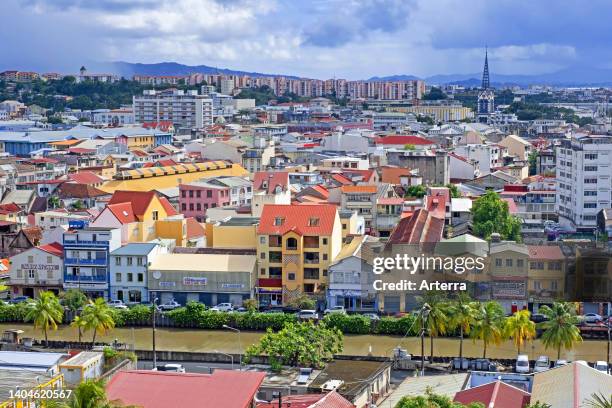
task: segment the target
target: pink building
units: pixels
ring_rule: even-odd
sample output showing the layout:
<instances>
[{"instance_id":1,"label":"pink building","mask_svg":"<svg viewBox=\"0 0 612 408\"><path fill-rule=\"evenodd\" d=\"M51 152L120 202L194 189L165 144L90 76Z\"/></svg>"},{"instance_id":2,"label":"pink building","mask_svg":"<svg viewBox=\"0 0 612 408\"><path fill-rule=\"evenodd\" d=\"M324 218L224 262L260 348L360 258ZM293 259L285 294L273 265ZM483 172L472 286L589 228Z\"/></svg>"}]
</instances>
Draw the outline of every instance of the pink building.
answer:
<instances>
[{"instance_id":1,"label":"pink building","mask_svg":"<svg viewBox=\"0 0 612 408\"><path fill-rule=\"evenodd\" d=\"M224 207L230 205L230 192L231 188L227 186L222 186L206 182L195 182L188 184L179 184L179 208L181 213L188 217L195 217L198 221L203 222L208 208Z\"/></svg>"}]
</instances>

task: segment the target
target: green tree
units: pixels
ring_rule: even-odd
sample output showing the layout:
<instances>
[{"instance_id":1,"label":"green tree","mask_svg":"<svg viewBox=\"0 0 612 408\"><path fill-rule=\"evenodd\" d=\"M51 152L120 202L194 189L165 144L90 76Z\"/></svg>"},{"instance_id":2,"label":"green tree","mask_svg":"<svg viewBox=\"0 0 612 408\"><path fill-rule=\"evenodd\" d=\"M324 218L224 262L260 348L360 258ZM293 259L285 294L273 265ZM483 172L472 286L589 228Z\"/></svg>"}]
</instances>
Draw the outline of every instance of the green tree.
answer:
<instances>
[{"instance_id":1,"label":"green tree","mask_svg":"<svg viewBox=\"0 0 612 408\"><path fill-rule=\"evenodd\" d=\"M436 394L430 389L427 389L425 395L415 396L404 396L395 406L395 408L484 408L484 405L478 402L472 403L465 405L461 403L453 401L448 396Z\"/></svg>"},{"instance_id":2,"label":"green tree","mask_svg":"<svg viewBox=\"0 0 612 408\"><path fill-rule=\"evenodd\" d=\"M506 337L511 337L517 349L517 354L520 354L521 346L528 340L534 339L536 336L536 326L534 322L530 320L530 312L527 310L521 310L514 313L513 315L506 319L504 328Z\"/></svg>"},{"instance_id":3,"label":"green tree","mask_svg":"<svg viewBox=\"0 0 612 408\"><path fill-rule=\"evenodd\" d=\"M551 306L544 305L538 310L548 319L538 324L538 328L544 330L540 338L546 349L553 348L557 350L557 359L560 359L561 349L571 350L575 343L582 341L580 331L577 326L579 320L576 314L576 309L574 304L566 302L556 302Z\"/></svg>"},{"instance_id":4,"label":"green tree","mask_svg":"<svg viewBox=\"0 0 612 408\"><path fill-rule=\"evenodd\" d=\"M447 99L448 96L439 88L437 87L432 87L429 92L425 93L423 96L423 100L438 100Z\"/></svg>"},{"instance_id":5,"label":"green tree","mask_svg":"<svg viewBox=\"0 0 612 408\"><path fill-rule=\"evenodd\" d=\"M528 157L529 173L530 177L531 175L535 175L537 172L537 166L538 152L535 150L533 150L529 153Z\"/></svg>"},{"instance_id":6,"label":"green tree","mask_svg":"<svg viewBox=\"0 0 612 408\"><path fill-rule=\"evenodd\" d=\"M612 408L612 393L607 397L602 393L595 393L597 394L592 394L591 399L587 400L585 406L591 408Z\"/></svg>"},{"instance_id":7,"label":"green tree","mask_svg":"<svg viewBox=\"0 0 612 408\"><path fill-rule=\"evenodd\" d=\"M427 188L423 185L412 185L414 186L409 186L406 190L405 197L412 197L421 198L425 196L427 192Z\"/></svg>"},{"instance_id":8,"label":"green tree","mask_svg":"<svg viewBox=\"0 0 612 408\"><path fill-rule=\"evenodd\" d=\"M459 330L460 339L459 350L459 358L463 359L463 341L465 335L470 335L471 330L475 323L475 316L477 305L470 297L467 293L462 292L450 303L448 313L450 321L449 324L452 329Z\"/></svg>"},{"instance_id":9,"label":"green tree","mask_svg":"<svg viewBox=\"0 0 612 408\"><path fill-rule=\"evenodd\" d=\"M489 239L492 233L499 233L504 240L511 240L520 242L521 238L520 231L520 220L516 217L510 215L508 203L501 199L497 193L493 191L489 191L475 201L471 210L473 217L473 230L476 235L482 238Z\"/></svg>"},{"instance_id":10,"label":"green tree","mask_svg":"<svg viewBox=\"0 0 612 408\"><path fill-rule=\"evenodd\" d=\"M449 189L451 198L461 198L462 196L457 186L457 185L450 183L445 186Z\"/></svg>"},{"instance_id":11,"label":"green tree","mask_svg":"<svg viewBox=\"0 0 612 408\"><path fill-rule=\"evenodd\" d=\"M73 312L77 312L81 308L87 303L87 298L85 294L81 290L77 289L70 289L60 295L61 299L61 303Z\"/></svg>"},{"instance_id":12,"label":"green tree","mask_svg":"<svg viewBox=\"0 0 612 408\"><path fill-rule=\"evenodd\" d=\"M84 326L86 330L93 330L92 345L95 345L95 340L98 333L102 335L115 326L112 310L111 309L103 298L97 298L94 302L90 301L83 309L82 317L85 322Z\"/></svg>"},{"instance_id":13,"label":"green tree","mask_svg":"<svg viewBox=\"0 0 612 408\"><path fill-rule=\"evenodd\" d=\"M471 331L471 337L475 340L483 340L483 358L486 358L487 346L491 344L499 345L504 337L504 320L505 318L502 306L498 302L492 301L480 303L476 309L475 316L475 323Z\"/></svg>"},{"instance_id":14,"label":"green tree","mask_svg":"<svg viewBox=\"0 0 612 408\"><path fill-rule=\"evenodd\" d=\"M539 401L534 402L536 403L531 403L524 408L551 408L551 405L544 403L543 403Z\"/></svg>"},{"instance_id":15,"label":"green tree","mask_svg":"<svg viewBox=\"0 0 612 408\"><path fill-rule=\"evenodd\" d=\"M45 345L48 345L48 329L57 330L58 323L59 325L62 321L64 312L62 307L54 293L49 291L45 291L40 293L37 299L32 303L25 317L25 322L33 321L34 325L34 328L41 329L44 333L45 341Z\"/></svg>"},{"instance_id":16,"label":"green tree","mask_svg":"<svg viewBox=\"0 0 612 408\"><path fill-rule=\"evenodd\" d=\"M259 305L257 299L247 299L243 301L243 307L247 309L247 311L252 312L257 312L259 307Z\"/></svg>"},{"instance_id":17,"label":"green tree","mask_svg":"<svg viewBox=\"0 0 612 408\"><path fill-rule=\"evenodd\" d=\"M268 329L265 335L260 339L259 343L249 346L246 352L247 361L254 356L265 354L269 358L271 366L277 370L283 365L312 367L321 369L326 361L330 361L334 355L342 351L343 347L343 335L338 329L328 328L325 323L314 324L309 322L301 323L287 323L278 333Z\"/></svg>"},{"instance_id":18,"label":"green tree","mask_svg":"<svg viewBox=\"0 0 612 408\"><path fill-rule=\"evenodd\" d=\"M302 294L290 300L287 305L295 308L302 309L311 310L316 308L316 301L311 297L305 294Z\"/></svg>"},{"instance_id":19,"label":"green tree","mask_svg":"<svg viewBox=\"0 0 612 408\"><path fill-rule=\"evenodd\" d=\"M419 299L422 307L425 304L429 305L430 310L425 322L425 328L430 338L430 357L433 362L434 348L434 338L447 333L449 320L448 313L448 304L446 303L446 299L442 292L436 291L428 291ZM419 319L420 324L422 325L422 319Z\"/></svg>"},{"instance_id":20,"label":"green tree","mask_svg":"<svg viewBox=\"0 0 612 408\"><path fill-rule=\"evenodd\" d=\"M73 327L77 328L78 332L78 343L82 342L82 337L83 333L87 328L87 321L83 318L80 316L75 316L71 323L70 324L71 327Z\"/></svg>"},{"instance_id":21,"label":"green tree","mask_svg":"<svg viewBox=\"0 0 612 408\"><path fill-rule=\"evenodd\" d=\"M78 385L73 391L69 399L57 401L58 400L46 401L43 406L49 408L117 408L122 406L121 403L108 401L106 394L104 381L97 379L99 380L86 380Z\"/></svg>"},{"instance_id":22,"label":"green tree","mask_svg":"<svg viewBox=\"0 0 612 408\"><path fill-rule=\"evenodd\" d=\"M53 209L58 208L60 205L60 201L59 197L55 196L51 196L48 200L48 205Z\"/></svg>"}]
</instances>

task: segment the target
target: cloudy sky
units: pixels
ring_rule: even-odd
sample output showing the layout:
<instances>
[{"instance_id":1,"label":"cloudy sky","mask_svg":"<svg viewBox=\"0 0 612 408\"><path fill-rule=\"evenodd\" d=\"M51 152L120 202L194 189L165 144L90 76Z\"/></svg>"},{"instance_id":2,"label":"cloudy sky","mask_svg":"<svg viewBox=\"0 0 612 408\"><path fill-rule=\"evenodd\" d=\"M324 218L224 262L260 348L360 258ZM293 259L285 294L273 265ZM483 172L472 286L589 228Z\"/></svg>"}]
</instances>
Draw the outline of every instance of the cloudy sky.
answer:
<instances>
[{"instance_id":1,"label":"cloudy sky","mask_svg":"<svg viewBox=\"0 0 612 408\"><path fill-rule=\"evenodd\" d=\"M609 28L612 2L605 0L338 0L0 0L0 69L72 72L91 61L124 61L149 63L167 61L271 73L281 73L318 78L336 77L354 79L397 74L422 75L480 72L485 48L488 44L491 70L502 74L541 74L571 67L612 68L612 32Z\"/></svg>"}]
</instances>

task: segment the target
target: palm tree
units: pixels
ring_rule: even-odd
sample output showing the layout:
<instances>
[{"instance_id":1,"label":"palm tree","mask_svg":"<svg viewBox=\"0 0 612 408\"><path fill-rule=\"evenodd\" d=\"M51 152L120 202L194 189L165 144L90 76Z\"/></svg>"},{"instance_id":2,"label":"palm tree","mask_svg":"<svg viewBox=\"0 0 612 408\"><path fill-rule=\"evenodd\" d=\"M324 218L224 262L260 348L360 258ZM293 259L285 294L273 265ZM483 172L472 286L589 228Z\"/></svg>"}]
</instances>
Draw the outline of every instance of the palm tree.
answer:
<instances>
[{"instance_id":1,"label":"palm tree","mask_svg":"<svg viewBox=\"0 0 612 408\"><path fill-rule=\"evenodd\" d=\"M471 336L474 340L478 339L483 341L483 358L486 358L487 346L491 343L496 345L500 344L504 337L504 333L503 329L505 316L502 306L497 302L493 301L479 304L475 313L475 323L471 331Z\"/></svg>"},{"instance_id":2,"label":"palm tree","mask_svg":"<svg viewBox=\"0 0 612 408\"><path fill-rule=\"evenodd\" d=\"M54 293L49 291L45 291L40 293L38 298L32 303L27 312L25 317L25 321L34 321L34 328L38 328L43 330L45 338L45 345L48 346L48 329L57 330L57 325L61 323L63 319L64 312L62 307Z\"/></svg>"},{"instance_id":3,"label":"palm tree","mask_svg":"<svg viewBox=\"0 0 612 408\"><path fill-rule=\"evenodd\" d=\"M76 316L70 324L70 326L75 327L77 328L78 332L78 342L81 343L82 341L82 337L83 331L87 329L87 322L84 318L80 316Z\"/></svg>"},{"instance_id":4,"label":"palm tree","mask_svg":"<svg viewBox=\"0 0 612 408\"><path fill-rule=\"evenodd\" d=\"M521 346L528 340L534 339L536 335L536 326L534 322L530 320L530 312L527 310L521 310L516 312L510 317L505 320L505 335L512 338L514 343L517 348L517 353L520 354Z\"/></svg>"},{"instance_id":5,"label":"palm tree","mask_svg":"<svg viewBox=\"0 0 612 408\"><path fill-rule=\"evenodd\" d=\"M74 390L68 400L56 401L45 401L45 408L111 408L120 407L121 405L108 401L106 395L104 381L97 379L99 380L87 380L79 384Z\"/></svg>"},{"instance_id":6,"label":"palm tree","mask_svg":"<svg viewBox=\"0 0 612 408\"><path fill-rule=\"evenodd\" d=\"M433 362L434 337L442 335L446 333L448 320L447 313L448 313L444 295L440 292L434 291L429 291L424 294L420 300L422 305L427 304L429 305L429 313L425 321L425 327L429 333L430 341L430 356Z\"/></svg>"},{"instance_id":7,"label":"palm tree","mask_svg":"<svg viewBox=\"0 0 612 408\"><path fill-rule=\"evenodd\" d=\"M84 328L93 330L92 346L95 345L96 333L105 334L107 330L114 328L115 324L111 309L103 298L98 298L93 302L89 302L83 309L82 317L85 321Z\"/></svg>"},{"instance_id":8,"label":"palm tree","mask_svg":"<svg viewBox=\"0 0 612 408\"><path fill-rule=\"evenodd\" d=\"M591 396L592 398L586 401L586 406L592 408L612 408L612 392L608 398L602 393L596 393Z\"/></svg>"},{"instance_id":9,"label":"palm tree","mask_svg":"<svg viewBox=\"0 0 612 408\"><path fill-rule=\"evenodd\" d=\"M460 293L458 297L450 304L448 313L450 321L450 326L453 330L458 328L460 335L459 357L462 362L463 352L463 345L464 335L469 335L471 330L475 323L475 314L477 305L466 293Z\"/></svg>"},{"instance_id":10,"label":"palm tree","mask_svg":"<svg viewBox=\"0 0 612 408\"><path fill-rule=\"evenodd\" d=\"M557 348L557 359L560 359L561 348L563 347L567 350L572 349L575 343L583 340L577 325L580 321L576 315L576 309L573 304L565 302L554 302L552 307L546 306L542 306L539 310L542 314L546 316L547 320L538 324L538 328L543 330L541 340L546 348Z\"/></svg>"}]
</instances>

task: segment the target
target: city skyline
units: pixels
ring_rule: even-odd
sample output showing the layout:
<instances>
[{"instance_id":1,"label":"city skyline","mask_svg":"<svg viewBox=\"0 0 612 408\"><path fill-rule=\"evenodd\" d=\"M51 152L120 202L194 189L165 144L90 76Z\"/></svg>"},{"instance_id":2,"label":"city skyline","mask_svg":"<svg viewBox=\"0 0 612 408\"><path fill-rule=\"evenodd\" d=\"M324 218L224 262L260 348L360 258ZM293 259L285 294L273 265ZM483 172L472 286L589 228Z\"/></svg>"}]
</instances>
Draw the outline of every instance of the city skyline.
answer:
<instances>
[{"instance_id":1,"label":"city skyline","mask_svg":"<svg viewBox=\"0 0 612 408\"><path fill-rule=\"evenodd\" d=\"M604 19L611 4L603 2L586 10L578 1L566 1L552 9L548 3L504 2L493 5L480 1L471 2L378 0L342 2L342 8L337 1L292 2L236 0L231 2L182 0L173 2L150 0L127 1L109 0L92 3L73 0L7 0L2 7L12 18L0 27L0 32L8 44L0 69L73 72L79 64L120 60L145 63L172 61L190 65L204 65L239 70L317 78L367 79L373 76L410 75L425 77L437 74L473 74L481 70L485 45L488 46L492 74L510 74L535 75L573 69L580 76L579 65L602 70L612 68L612 61L606 60L609 35L597 19ZM28 36L19 36L19 27L28 27ZM565 35L569 26L573 35Z\"/></svg>"}]
</instances>

